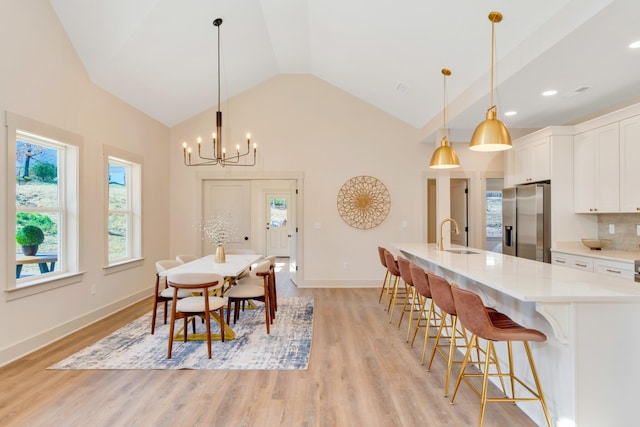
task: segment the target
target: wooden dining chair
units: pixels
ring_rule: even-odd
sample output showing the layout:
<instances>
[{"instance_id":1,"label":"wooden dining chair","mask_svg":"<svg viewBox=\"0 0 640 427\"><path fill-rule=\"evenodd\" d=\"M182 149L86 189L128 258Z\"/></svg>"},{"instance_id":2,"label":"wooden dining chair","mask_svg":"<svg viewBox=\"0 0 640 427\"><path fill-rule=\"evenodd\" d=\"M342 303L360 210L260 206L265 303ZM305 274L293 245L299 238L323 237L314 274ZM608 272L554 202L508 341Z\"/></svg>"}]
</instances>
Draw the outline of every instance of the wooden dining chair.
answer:
<instances>
[{"instance_id":1,"label":"wooden dining chair","mask_svg":"<svg viewBox=\"0 0 640 427\"><path fill-rule=\"evenodd\" d=\"M225 298L210 295L223 286L225 280L221 275L213 273L174 273L167 277L168 286L173 290L173 295L170 327L167 358L171 358L176 320L184 318L183 337L185 343L187 340L189 319L200 317L204 320L206 327L208 357L212 358L211 339L211 313L219 310L220 333L221 341L224 341L224 312ZM192 293L200 293L200 295L187 297L180 299L177 294L181 291Z\"/></svg>"},{"instance_id":2,"label":"wooden dining chair","mask_svg":"<svg viewBox=\"0 0 640 427\"><path fill-rule=\"evenodd\" d=\"M160 276L160 273L171 268L181 265L181 262L177 260L162 260L156 262L156 273L154 299L152 316L151 333L153 335L155 331L155 327L157 315L157 309L159 304L163 304L164 308L164 324L167 324L168 302L173 299L173 290L168 288L166 278ZM182 298L192 295L188 292L182 291L178 293L178 298Z\"/></svg>"},{"instance_id":3,"label":"wooden dining chair","mask_svg":"<svg viewBox=\"0 0 640 427\"><path fill-rule=\"evenodd\" d=\"M227 298L227 323L230 323L230 314L233 303L234 317L234 325L239 317L240 303L249 300L262 301L265 305L265 317L267 333L270 334L270 325L275 315L275 308L271 299L273 292L271 288L271 264L269 260L262 260L250 272L250 277L238 280L237 285L232 287L225 292L224 297Z\"/></svg>"}]
</instances>

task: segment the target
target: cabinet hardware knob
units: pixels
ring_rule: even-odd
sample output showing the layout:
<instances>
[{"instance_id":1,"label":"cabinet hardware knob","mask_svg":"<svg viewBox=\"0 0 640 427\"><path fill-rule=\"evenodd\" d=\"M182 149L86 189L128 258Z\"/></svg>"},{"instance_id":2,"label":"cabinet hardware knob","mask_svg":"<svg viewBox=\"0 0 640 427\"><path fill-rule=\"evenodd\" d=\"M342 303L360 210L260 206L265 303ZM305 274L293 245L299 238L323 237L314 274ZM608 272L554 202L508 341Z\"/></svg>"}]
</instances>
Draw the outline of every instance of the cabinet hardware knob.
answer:
<instances>
[{"instance_id":1,"label":"cabinet hardware knob","mask_svg":"<svg viewBox=\"0 0 640 427\"><path fill-rule=\"evenodd\" d=\"M579 267L585 268L588 266L585 264L579 263L575 263L575 265Z\"/></svg>"},{"instance_id":2,"label":"cabinet hardware knob","mask_svg":"<svg viewBox=\"0 0 640 427\"><path fill-rule=\"evenodd\" d=\"M557 263L564 264L565 262L564 260L556 259L555 262Z\"/></svg>"},{"instance_id":3,"label":"cabinet hardware knob","mask_svg":"<svg viewBox=\"0 0 640 427\"><path fill-rule=\"evenodd\" d=\"M606 269L607 272L619 274L622 272L617 270Z\"/></svg>"}]
</instances>

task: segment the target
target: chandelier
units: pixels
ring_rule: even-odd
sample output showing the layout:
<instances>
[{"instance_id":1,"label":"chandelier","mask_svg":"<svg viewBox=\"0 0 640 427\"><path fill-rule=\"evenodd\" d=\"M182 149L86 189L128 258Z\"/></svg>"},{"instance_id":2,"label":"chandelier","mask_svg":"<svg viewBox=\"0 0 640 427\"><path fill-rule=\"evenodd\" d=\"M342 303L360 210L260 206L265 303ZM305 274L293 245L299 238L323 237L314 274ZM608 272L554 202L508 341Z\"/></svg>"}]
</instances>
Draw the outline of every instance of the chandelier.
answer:
<instances>
[{"instance_id":1,"label":"chandelier","mask_svg":"<svg viewBox=\"0 0 640 427\"><path fill-rule=\"evenodd\" d=\"M250 134L247 134L247 143L246 152L240 153L240 144L236 145L236 154L227 157L226 149L222 147L222 113L220 109L220 27L223 21L220 17L213 21L213 25L218 28L217 71L218 107L216 114L216 132L212 134L213 155L209 155L203 154L201 146L203 140L198 136L197 141L198 160L192 163L192 149L188 146L186 142L183 142L183 150L184 164L187 166L205 166L209 165L234 166L255 166L257 147L255 142L251 151L251 147ZM253 150L253 159L252 163L240 162L241 159L251 153Z\"/></svg>"}]
</instances>

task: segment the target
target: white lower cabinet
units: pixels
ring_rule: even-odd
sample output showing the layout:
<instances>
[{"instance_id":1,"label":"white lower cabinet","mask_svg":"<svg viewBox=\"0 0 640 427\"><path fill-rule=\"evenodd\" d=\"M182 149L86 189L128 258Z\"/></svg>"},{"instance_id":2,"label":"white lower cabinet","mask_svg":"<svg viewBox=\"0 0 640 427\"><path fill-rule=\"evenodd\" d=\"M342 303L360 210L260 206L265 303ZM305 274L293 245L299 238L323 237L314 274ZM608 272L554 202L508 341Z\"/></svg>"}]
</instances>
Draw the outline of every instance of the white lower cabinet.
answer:
<instances>
[{"instance_id":1,"label":"white lower cabinet","mask_svg":"<svg viewBox=\"0 0 640 427\"><path fill-rule=\"evenodd\" d=\"M594 265L594 271L597 272L607 274L616 277L628 278L629 279L634 280L634 267L633 263L627 263L618 261L610 260L606 260L596 259Z\"/></svg>"},{"instance_id":2,"label":"white lower cabinet","mask_svg":"<svg viewBox=\"0 0 640 427\"><path fill-rule=\"evenodd\" d=\"M554 251L552 255L552 264L571 268L584 271L601 273L616 277L634 280L634 263L631 261L628 262L595 258Z\"/></svg>"},{"instance_id":3,"label":"white lower cabinet","mask_svg":"<svg viewBox=\"0 0 640 427\"><path fill-rule=\"evenodd\" d=\"M582 257L571 254L560 253L554 252L552 259L552 264L560 265L571 268L579 270L593 272L594 270L594 259L586 257Z\"/></svg>"}]
</instances>

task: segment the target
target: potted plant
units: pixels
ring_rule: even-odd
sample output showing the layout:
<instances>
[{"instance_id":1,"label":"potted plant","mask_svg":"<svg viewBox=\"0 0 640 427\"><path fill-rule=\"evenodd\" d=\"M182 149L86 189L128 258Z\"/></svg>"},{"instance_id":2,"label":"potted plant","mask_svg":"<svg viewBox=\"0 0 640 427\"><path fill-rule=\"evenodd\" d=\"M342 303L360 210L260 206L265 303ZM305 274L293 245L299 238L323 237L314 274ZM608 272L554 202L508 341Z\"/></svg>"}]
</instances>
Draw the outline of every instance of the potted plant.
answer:
<instances>
[{"instance_id":1,"label":"potted plant","mask_svg":"<svg viewBox=\"0 0 640 427\"><path fill-rule=\"evenodd\" d=\"M31 225L26 225L17 230L16 235L16 242L22 246L22 251L24 255L32 256L37 254L38 247L44 240L44 234L42 230L38 227Z\"/></svg>"}]
</instances>

